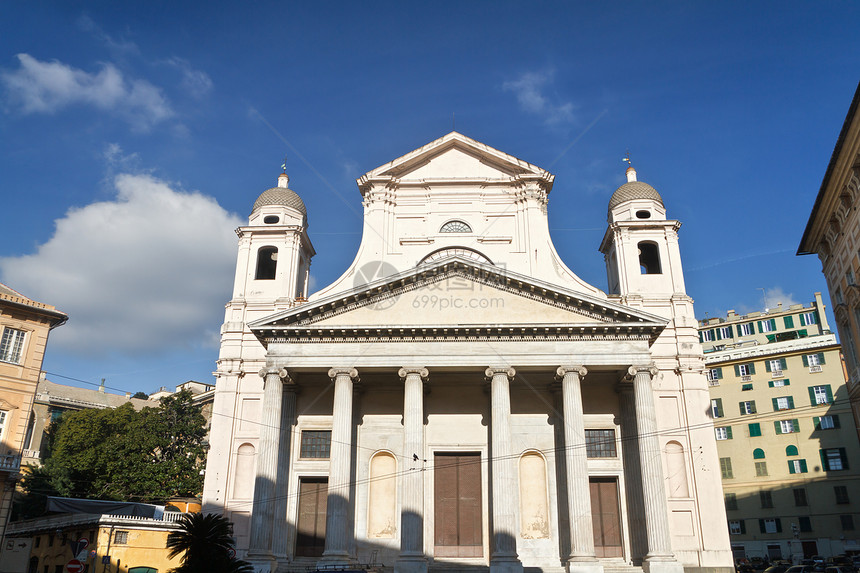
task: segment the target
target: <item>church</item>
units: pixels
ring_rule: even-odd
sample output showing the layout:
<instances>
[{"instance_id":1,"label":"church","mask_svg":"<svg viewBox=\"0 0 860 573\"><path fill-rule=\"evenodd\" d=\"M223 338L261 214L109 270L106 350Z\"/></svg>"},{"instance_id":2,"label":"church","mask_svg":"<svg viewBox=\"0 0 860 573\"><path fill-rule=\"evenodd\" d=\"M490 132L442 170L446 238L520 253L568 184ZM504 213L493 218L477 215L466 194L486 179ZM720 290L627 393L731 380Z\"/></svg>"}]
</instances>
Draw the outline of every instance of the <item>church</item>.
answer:
<instances>
[{"instance_id":1,"label":"church","mask_svg":"<svg viewBox=\"0 0 860 573\"><path fill-rule=\"evenodd\" d=\"M238 228L238 254L234 288L223 325L203 500L204 510L222 513L234 522L238 554L263 572L384 566L395 573L467 570L522 573L525 569L577 573L730 571L732 563L708 391L692 299L686 294L678 240L679 221L669 219L660 194L628 168L627 180L609 200L607 229L599 248L605 259L609 288L605 292L583 281L561 260L550 237L547 215L554 174L454 131L363 175L357 180L364 212L363 235L355 260L337 281L308 296L309 268L315 252L307 231L310 214L285 173L255 200L247 225Z\"/></svg>"}]
</instances>

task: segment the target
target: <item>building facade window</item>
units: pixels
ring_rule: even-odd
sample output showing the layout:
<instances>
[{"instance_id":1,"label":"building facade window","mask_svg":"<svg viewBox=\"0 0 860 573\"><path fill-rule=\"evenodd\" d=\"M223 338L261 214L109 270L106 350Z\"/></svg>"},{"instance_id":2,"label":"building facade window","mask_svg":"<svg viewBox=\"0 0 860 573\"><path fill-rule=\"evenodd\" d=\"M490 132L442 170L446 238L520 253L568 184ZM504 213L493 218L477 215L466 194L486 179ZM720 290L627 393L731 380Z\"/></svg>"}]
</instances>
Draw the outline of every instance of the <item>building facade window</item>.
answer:
<instances>
[{"instance_id":1,"label":"building facade window","mask_svg":"<svg viewBox=\"0 0 860 573\"><path fill-rule=\"evenodd\" d=\"M809 313L804 313L800 315L800 324L801 326L817 324L817 318L815 312L807 312Z\"/></svg>"},{"instance_id":2,"label":"building facade window","mask_svg":"<svg viewBox=\"0 0 860 573\"><path fill-rule=\"evenodd\" d=\"M739 364L735 366L736 375L741 377L746 376L750 376L755 374L755 368L753 363L747 363L743 364Z\"/></svg>"},{"instance_id":3,"label":"building facade window","mask_svg":"<svg viewBox=\"0 0 860 573\"><path fill-rule=\"evenodd\" d=\"M330 458L331 438L331 431L309 430L304 430L301 434L300 458L307 458L326 459Z\"/></svg>"},{"instance_id":4,"label":"building facade window","mask_svg":"<svg viewBox=\"0 0 860 573\"><path fill-rule=\"evenodd\" d=\"M5 327L3 330L2 339L0 339L0 361L18 364L21 362L25 332L21 330Z\"/></svg>"},{"instance_id":5,"label":"building facade window","mask_svg":"<svg viewBox=\"0 0 860 573\"><path fill-rule=\"evenodd\" d=\"M748 323L744 323L737 326L738 336L751 336L755 334L754 324L752 322Z\"/></svg>"},{"instance_id":6,"label":"building facade window","mask_svg":"<svg viewBox=\"0 0 860 573\"><path fill-rule=\"evenodd\" d=\"M743 415L756 414L756 408L754 399L749 401L743 401L739 403L740 414Z\"/></svg>"},{"instance_id":7,"label":"building facade window","mask_svg":"<svg viewBox=\"0 0 860 573\"><path fill-rule=\"evenodd\" d=\"M615 433L615 429L585 429L586 451L588 458L613 458L617 457Z\"/></svg>"},{"instance_id":8,"label":"building facade window","mask_svg":"<svg viewBox=\"0 0 860 573\"><path fill-rule=\"evenodd\" d=\"M833 401L832 391L830 385L809 386L809 391L811 403L813 406L818 405L824 405L831 404Z\"/></svg>"},{"instance_id":9,"label":"building facade window","mask_svg":"<svg viewBox=\"0 0 860 573\"><path fill-rule=\"evenodd\" d=\"M789 396L784 397L780 397L774 398L772 400L774 411L794 409L793 397Z\"/></svg>"},{"instance_id":10,"label":"building facade window","mask_svg":"<svg viewBox=\"0 0 860 573\"><path fill-rule=\"evenodd\" d=\"M752 423L748 425L749 435L751 437L759 437L762 435L760 423Z\"/></svg>"},{"instance_id":11,"label":"building facade window","mask_svg":"<svg viewBox=\"0 0 860 573\"><path fill-rule=\"evenodd\" d=\"M723 378L722 373L722 368L713 368L706 371L706 375L708 380L712 386L718 385L718 381Z\"/></svg>"},{"instance_id":12,"label":"building facade window","mask_svg":"<svg viewBox=\"0 0 860 573\"><path fill-rule=\"evenodd\" d=\"M788 461L789 473L794 474L807 473L807 467L806 460L802 459L797 459Z\"/></svg>"},{"instance_id":13,"label":"building facade window","mask_svg":"<svg viewBox=\"0 0 860 573\"><path fill-rule=\"evenodd\" d=\"M769 387L774 387L779 388L787 386L791 385L790 384L790 380L788 379L778 379L780 380L775 380L769 381Z\"/></svg>"},{"instance_id":14,"label":"building facade window","mask_svg":"<svg viewBox=\"0 0 860 573\"><path fill-rule=\"evenodd\" d=\"M839 471L848 469L847 458L845 448L830 448L820 450L823 469L826 471Z\"/></svg>"},{"instance_id":15,"label":"building facade window","mask_svg":"<svg viewBox=\"0 0 860 573\"><path fill-rule=\"evenodd\" d=\"M457 220L446 222L440 229L440 233L471 233L472 231L471 227L467 223Z\"/></svg>"},{"instance_id":16,"label":"building facade window","mask_svg":"<svg viewBox=\"0 0 860 573\"><path fill-rule=\"evenodd\" d=\"M706 330L701 332L701 337L703 342L711 342L716 340L714 339L716 339L714 330Z\"/></svg>"},{"instance_id":17,"label":"building facade window","mask_svg":"<svg viewBox=\"0 0 860 573\"><path fill-rule=\"evenodd\" d=\"M797 446L794 445L790 445L786 447L786 456L795 456L799 454Z\"/></svg>"},{"instance_id":18,"label":"building facade window","mask_svg":"<svg viewBox=\"0 0 860 573\"><path fill-rule=\"evenodd\" d=\"M756 477L763 477L768 476L767 465L765 461L761 461L759 462L755 462Z\"/></svg>"},{"instance_id":19,"label":"building facade window","mask_svg":"<svg viewBox=\"0 0 860 573\"><path fill-rule=\"evenodd\" d=\"M0 440L2 440L6 423L8 416L8 412L4 410L0 410Z\"/></svg>"},{"instance_id":20,"label":"building facade window","mask_svg":"<svg viewBox=\"0 0 860 573\"><path fill-rule=\"evenodd\" d=\"M724 413L721 398L711 399L711 413L713 418L719 418L724 417Z\"/></svg>"},{"instance_id":21,"label":"building facade window","mask_svg":"<svg viewBox=\"0 0 860 573\"><path fill-rule=\"evenodd\" d=\"M766 362L766 367L767 371L775 375L779 375L782 371L786 369L786 363L785 359L774 359Z\"/></svg>"},{"instance_id":22,"label":"building facade window","mask_svg":"<svg viewBox=\"0 0 860 573\"><path fill-rule=\"evenodd\" d=\"M854 523L852 515L840 515L841 527L843 531L854 531Z\"/></svg>"},{"instance_id":23,"label":"building facade window","mask_svg":"<svg viewBox=\"0 0 860 573\"><path fill-rule=\"evenodd\" d=\"M746 533L745 532L744 520L730 520L729 522L730 534L737 535Z\"/></svg>"},{"instance_id":24,"label":"building facade window","mask_svg":"<svg viewBox=\"0 0 860 573\"><path fill-rule=\"evenodd\" d=\"M732 466L730 457L720 458L721 477L724 479L729 479L733 478Z\"/></svg>"},{"instance_id":25,"label":"building facade window","mask_svg":"<svg viewBox=\"0 0 860 573\"><path fill-rule=\"evenodd\" d=\"M277 247L271 246L265 246L258 250L256 270L255 273L255 280L274 280L276 276L278 255L278 251Z\"/></svg>"},{"instance_id":26,"label":"building facade window","mask_svg":"<svg viewBox=\"0 0 860 573\"><path fill-rule=\"evenodd\" d=\"M128 537L129 531L117 530L114 534L114 543L117 545L124 545L128 544Z\"/></svg>"},{"instance_id":27,"label":"building facade window","mask_svg":"<svg viewBox=\"0 0 860 573\"><path fill-rule=\"evenodd\" d=\"M816 430L823 430L836 429L840 428L840 424L838 415L825 415L827 416L815 417L813 419L814 425Z\"/></svg>"},{"instance_id":28,"label":"building facade window","mask_svg":"<svg viewBox=\"0 0 860 573\"><path fill-rule=\"evenodd\" d=\"M726 510L738 510L737 497L735 493L725 493L724 496Z\"/></svg>"},{"instance_id":29,"label":"building facade window","mask_svg":"<svg viewBox=\"0 0 860 573\"><path fill-rule=\"evenodd\" d=\"M834 486L835 500L837 504L846 504L850 503L847 487L845 486Z\"/></svg>"},{"instance_id":30,"label":"building facade window","mask_svg":"<svg viewBox=\"0 0 860 573\"><path fill-rule=\"evenodd\" d=\"M731 326L727 326L723 327L719 327L716 329L718 338L723 339L732 338L732 330Z\"/></svg>"},{"instance_id":31,"label":"building facade window","mask_svg":"<svg viewBox=\"0 0 860 573\"><path fill-rule=\"evenodd\" d=\"M716 440L727 440L732 438L731 431L731 427L719 427L715 429L715 434Z\"/></svg>"},{"instance_id":32,"label":"building facade window","mask_svg":"<svg viewBox=\"0 0 860 573\"><path fill-rule=\"evenodd\" d=\"M778 533L782 531L780 519L778 518L771 518L767 519L760 519L760 527L761 533Z\"/></svg>"},{"instance_id":33,"label":"building facade window","mask_svg":"<svg viewBox=\"0 0 860 573\"><path fill-rule=\"evenodd\" d=\"M813 531L811 522L811 518L807 516L800 516L798 519L800 532L809 532Z\"/></svg>"},{"instance_id":34,"label":"building facade window","mask_svg":"<svg viewBox=\"0 0 860 573\"><path fill-rule=\"evenodd\" d=\"M758 321L759 325L759 329L762 333L775 331L776 329L775 319L768 319L766 320Z\"/></svg>"},{"instance_id":35,"label":"building facade window","mask_svg":"<svg viewBox=\"0 0 860 573\"><path fill-rule=\"evenodd\" d=\"M796 418L791 420L782 420L774 422L775 426L776 434L787 434L792 433L799 432L799 422Z\"/></svg>"},{"instance_id":36,"label":"building facade window","mask_svg":"<svg viewBox=\"0 0 860 573\"><path fill-rule=\"evenodd\" d=\"M795 507L796 506L800 507L808 505L807 494L805 488L794 488L793 491L795 503Z\"/></svg>"}]
</instances>

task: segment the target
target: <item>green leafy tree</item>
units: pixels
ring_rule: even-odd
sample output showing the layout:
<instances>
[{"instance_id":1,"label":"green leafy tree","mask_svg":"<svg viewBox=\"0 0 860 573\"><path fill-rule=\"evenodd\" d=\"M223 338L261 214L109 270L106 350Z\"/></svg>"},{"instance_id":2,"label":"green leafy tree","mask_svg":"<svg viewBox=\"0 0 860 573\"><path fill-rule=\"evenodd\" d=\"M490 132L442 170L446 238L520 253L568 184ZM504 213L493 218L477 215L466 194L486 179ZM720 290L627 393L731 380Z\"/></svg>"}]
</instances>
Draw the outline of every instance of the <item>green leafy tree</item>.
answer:
<instances>
[{"instance_id":1,"label":"green leafy tree","mask_svg":"<svg viewBox=\"0 0 860 573\"><path fill-rule=\"evenodd\" d=\"M170 573L248 573L253 570L250 564L234 557L233 536L232 523L222 515L194 513L183 515L178 524L182 530L168 534L167 542L168 557L172 559L181 555L181 565L170 570Z\"/></svg>"},{"instance_id":2,"label":"green leafy tree","mask_svg":"<svg viewBox=\"0 0 860 573\"><path fill-rule=\"evenodd\" d=\"M133 398L146 400L149 396L145 393L141 391L137 391L132 397Z\"/></svg>"},{"instance_id":3,"label":"green leafy tree","mask_svg":"<svg viewBox=\"0 0 860 573\"><path fill-rule=\"evenodd\" d=\"M203 477L201 473L205 463L205 421L198 406L193 405L191 392L184 391L161 399L159 407L137 411L128 403L117 408L100 410L86 410L65 413L51 429L51 456L45 460L42 470L29 481L24 480L23 488L29 496L58 494L62 496L129 501L158 502L174 497L194 497L202 491Z\"/></svg>"}]
</instances>

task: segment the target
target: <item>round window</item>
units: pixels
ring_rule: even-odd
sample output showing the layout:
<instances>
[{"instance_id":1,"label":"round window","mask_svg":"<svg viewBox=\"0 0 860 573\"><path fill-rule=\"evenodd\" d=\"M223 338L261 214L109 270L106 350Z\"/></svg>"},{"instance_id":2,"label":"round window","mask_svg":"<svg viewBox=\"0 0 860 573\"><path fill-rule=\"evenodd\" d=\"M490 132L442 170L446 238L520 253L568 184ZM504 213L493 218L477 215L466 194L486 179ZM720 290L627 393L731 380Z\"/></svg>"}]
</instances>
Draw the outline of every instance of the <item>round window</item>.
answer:
<instances>
[{"instance_id":1,"label":"round window","mask_svg":"<svg viewBox=\"0 0 860 573\"><path fill-rule=\"evenodd\" d=\"M279 217L274 215L264 216L264 223L267 224L277 224L279 221Z\"/></svg>"},{"instance_id":2,"label":"round window","mask_svg":"<svg viewBox=\"0 0 860 573\"><path fill-rule=\"evenodd\" d=\"M636 212L636 217L640 219L649 219L651 215L649 211L645 210L641 210Z\"/></svg>"}]
</instances>

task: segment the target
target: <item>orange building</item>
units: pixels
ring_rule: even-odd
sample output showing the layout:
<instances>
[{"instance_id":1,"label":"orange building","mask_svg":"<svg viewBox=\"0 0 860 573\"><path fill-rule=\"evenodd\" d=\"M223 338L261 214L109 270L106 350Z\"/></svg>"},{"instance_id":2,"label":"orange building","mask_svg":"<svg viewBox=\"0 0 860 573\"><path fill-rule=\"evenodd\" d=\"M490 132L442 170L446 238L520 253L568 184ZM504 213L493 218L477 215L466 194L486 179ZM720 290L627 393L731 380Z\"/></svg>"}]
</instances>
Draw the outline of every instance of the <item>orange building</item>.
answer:
<instances>
[{"instance_id":1,"label":"orange building","mask_svg":"<svg viewBox=\"0 0 860 573\"><path fill-rule=\"evenodd\" d=\"M69 317L50 305L34 301L0 283L0 539L3 535L9 516L15 484L21 465L22 451L47 343L49 332L67 321Z\"/></svg>"}]
</instances>

